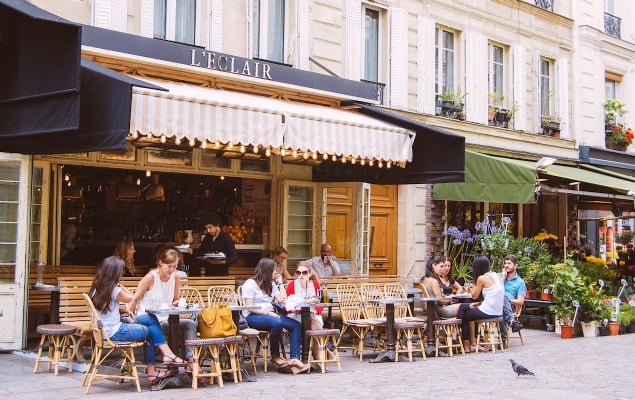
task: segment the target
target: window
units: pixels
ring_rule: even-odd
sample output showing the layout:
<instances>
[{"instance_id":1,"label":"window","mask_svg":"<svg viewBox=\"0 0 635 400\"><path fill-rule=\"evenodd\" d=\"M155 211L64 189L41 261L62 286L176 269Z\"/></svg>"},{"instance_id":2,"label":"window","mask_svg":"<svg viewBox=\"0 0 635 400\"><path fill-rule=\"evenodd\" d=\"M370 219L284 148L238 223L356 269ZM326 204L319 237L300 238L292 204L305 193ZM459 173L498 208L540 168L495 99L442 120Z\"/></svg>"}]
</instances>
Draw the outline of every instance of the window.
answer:
<instances>
[{"instance_id":1,"label":"window","mask_svg":"<svg viewBox=\"0 0 635 400\"><path fill-rule=\"evenodd\" d=\"M285 59L285 0L252 0L251 6L252 17L251 15L252 27L251 37L252 57L259 58L282 63Z\"/></svg>"},{"instance_id":2,"label":"window","mask_svg":"<svg viewBox=\"0 0 635 400\"><path fill-rule=\"evenodd\" d=\"M552 96L552 85L553 83L551 78L552 74L552 63L548 60L544 59L540 59L539 66L539 74L540 96L540 108L541 116L547 116L553 113L552 110L551 98Z\"/></svg>"},{"instance_id":3,"label":"window","mask_svg":"<svg viewBox=\"0 0 635 400\"><path fill-rule=\"evenodd\" d=\"M435 31L435 93L439 95L444 92L453 91L455 87L455 33L446 29L436 28Z\"/></svg>"},{"instance_id":4,"label":"window","mask_svg":"<svg viewBox=\"0 0 635 400\"><path fill-rule=\"evenodd\" d=\"M363 52L362 56L363 64L363 79L375 82L379 82L379 63L380 29L380 14L379 10L363 6L364 25L363 36Z\"/></svg>"},{"instance_id":5,"label":"window","mask_svg":"<svg viewBox=\"0 0 635 400\"><path fill-rule=\"evenodd\" d=\"M196 24L196 0L154 0L154 38L169 40L189 44L195 44Z\"/></svg>"},{"instance_id":6,"label":"window","mask_svg":"<svg viewBox=\"0 0 635 400\"><path fill-rule=\"evenodd\" d=\"M608 79L609 78L605 79L605 99L615 99L616 97L616 92L617 84L616 80Z\"/></svg>"},{"instance_id":7,"label":"window","mask_svg":"<svg viewBox=\"0 0 635 400\"><path fill-rule=\"evenodd\" d=\"M505 79L504 72L505 68L504 59L504 48L498 45L490 43L488 46L488 77L489 93L497 93L503 97L505 93L504 84Z\"/></svg>"}]
</instances>

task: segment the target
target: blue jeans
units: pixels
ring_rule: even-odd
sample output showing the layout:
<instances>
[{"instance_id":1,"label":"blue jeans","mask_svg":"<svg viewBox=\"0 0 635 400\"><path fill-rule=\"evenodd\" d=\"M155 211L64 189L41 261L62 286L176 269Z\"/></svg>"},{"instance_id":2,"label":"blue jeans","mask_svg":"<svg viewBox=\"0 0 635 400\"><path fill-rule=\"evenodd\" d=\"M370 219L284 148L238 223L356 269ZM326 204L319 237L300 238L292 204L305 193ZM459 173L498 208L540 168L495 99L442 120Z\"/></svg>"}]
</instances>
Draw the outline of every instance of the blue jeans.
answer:
<instances>
[{"instance_id":1,"label":"blue jeans","mask_svg":"<svg viewBox=\"0 0 635 400\"><path fill-rule=\"evenodd\" d=\"M501 336L506 339L507 335L507 324L513 321L515 317L515 314L512 308L511 303L508 297L504 295L503 314L503 322L501 325Z\"/></svg>"},{"instance_id":2,"label":"blue jeans","mask_svg":"<svg viewBox=\"0 0 635 400\"><path fill-rule=\"evenodd\" d=\"M283 315L277 317L266 315L257 315L252 313L246 317L249 327L260 330L268 330L270 333L270 351L272 357L280 357L280 342L283 328L289 332L290 340L290 357L293 358L301 359L301 347L302 335L301 322Z\"/></svg>"},{"instance_id":3,"label":"blue jeans","mask_svg":"<svg viewBox=\"0 0 635 400\"><path fill-rule=\"evenodd\" d=\"M110 338L113 340L133 340L140 341L145 340L146 344L144 347L144 355L146 364L152 365L155 364L155 347L166 343L165 337L158 321L155 315L145 314L140 314L136 316L137 324L123 324L115 335Z\"/></svg>"}]
</instances>

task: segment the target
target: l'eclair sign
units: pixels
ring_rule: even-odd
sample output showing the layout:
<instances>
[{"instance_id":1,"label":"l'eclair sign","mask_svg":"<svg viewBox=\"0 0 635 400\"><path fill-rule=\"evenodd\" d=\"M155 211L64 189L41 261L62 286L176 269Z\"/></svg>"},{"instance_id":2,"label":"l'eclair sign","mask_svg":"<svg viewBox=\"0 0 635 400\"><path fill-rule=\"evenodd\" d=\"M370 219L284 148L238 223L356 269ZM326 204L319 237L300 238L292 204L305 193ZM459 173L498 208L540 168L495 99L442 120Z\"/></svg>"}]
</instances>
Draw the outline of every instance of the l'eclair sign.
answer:
<instances>
[{"instance_id":1,"label":"l'eclair sign","mask_svg":"<svg viewBox=\"0 0 635 400\"><path fill-rule=\"evenodd\" d=\"M242 58L214 52L197 49L190 49L190 65L199 67L242 75L269 80L272 80L271 73L271 65L251 59Z\"/></svg>"}]
</instances>

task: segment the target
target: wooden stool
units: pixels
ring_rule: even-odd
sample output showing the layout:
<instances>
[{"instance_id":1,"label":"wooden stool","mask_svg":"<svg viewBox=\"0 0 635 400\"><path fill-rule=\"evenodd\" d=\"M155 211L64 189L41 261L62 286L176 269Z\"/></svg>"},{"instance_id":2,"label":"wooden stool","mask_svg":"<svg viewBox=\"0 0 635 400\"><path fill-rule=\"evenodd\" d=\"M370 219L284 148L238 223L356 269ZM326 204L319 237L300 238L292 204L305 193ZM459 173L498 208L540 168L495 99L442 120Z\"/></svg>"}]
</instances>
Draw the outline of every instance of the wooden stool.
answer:
<instances>
[{"instance_id":1,"label":"wooden stool","mask_svg":"<svg viewBox=\"0 0 635 400\"><path fill-rule=\"evenodd\" d=\"M234 383L242 382L242 377L240 363L238 356L239 347L243 342L243 337L239 335L233 336L225 337L225 346L229 360L228 359L229 364L226 368L222 368L220 372L228 372L233 373Z\"/></svg>"},{"instance_id":2,"label":"wooden stool","mask_svg":"<svg viewBox=\"0 0 635 400\"><path fill-rule=\"evenodd\" d=\"M335 356L335 360L329 360L328 358L327 345L330 339L333 343L337 343L337 336L341 332L337 329L317 329L315 330L307 330L304 334L310 338L309 345L309 352L308 363L310 364L314 363L319 364L322 373L326 373L326 363L330 363L334 362L337 363L338 371L342 372L339 353L337 347L334 348L333 353ZM320 350L318 359L314 359L312 350L314 342L318 345Z\"/></svg>"},{"instance_id":3,"label":"wooden stool","mask_svg":"<svg viewBox=\"0 0 635 400\"><path fill-rule=\"evenodd\" d=\"M397 341L398 345L395 350L395 362L398 362L400 352L401 353L407 353L410 362L413 362L413 337L415 332L419 335L418 348L416 351L421 351L423 359L427 359L425 351L425 336L422 334L425 327L425 322L407 321L395 321L393 325L397 333ZM406 343L406 349L401 349L401 339L405 339Z\"/></svg>"},{"instance_id":4,"label":"wooden stool","mask_svg":"<svg viewBox=\"0 0 635 400\"><path fill-rule=\"evenodd\" d=\"M222 372L220 364L220 349L225 343L225 338L209 338L185 340L185 346L192 346L194 364L192 372L192 389L198 389L198 378L206 377L210 377L210 383L213 383L214 378L216 378L220 387L223 387L223 383ZM199 369L203 369L203 361L208 352L210 361L209 372L199 372Z\"/></svg>"},{"instance_id":5,"label":"wooden stool","mask_svg":"<svg viewBox=\"0 0 635 400\"><path fill-rule=\"evenodd\" d=\"M475 320L477 336L476 349L477 354L479 350L479 346L483 345L486 349L490 345L492 352L496 352L496 346L497 344L502 352L503 350L503 340L500 329L500 324L504 322L501 316L497 318Z\"/></svg>"},{"instance_id":6,"label":"wooden stool","mask_svg":"<svg viewBox=\"0 0 635 400\"><path fill-rule=\"evenodd\" d=\"M450 357L452 357L455 350L456 351L465 354L463 346L461 342L461 326L462 320L457 318L450 318L433 321L433 325L436 339L435 352L437 358L440 349L446 349ZM459 343L453 343L453 336L457 337ZM441 334L445 335L445 345L442 342Z\"/></svg>"},{"instance_id":7,"label":"wooden stool","mask_svg":"<svg viewBox=\"0 0 635 400\"><path fill-rule=\"evenodd\" d=\"M73 326L61 324L46 324L37 326L36 333L41 334L41 338L33 372L37 374L44 344L48 340L49 344L48 351L48 371L53 363L55 366L55 375L58 376L60 358L65 350L67 354L67 368L68 372L72 372L72 352L69 346L71 339L71 335L75 334L77 328Z\"/></svg>"}]
</instances>

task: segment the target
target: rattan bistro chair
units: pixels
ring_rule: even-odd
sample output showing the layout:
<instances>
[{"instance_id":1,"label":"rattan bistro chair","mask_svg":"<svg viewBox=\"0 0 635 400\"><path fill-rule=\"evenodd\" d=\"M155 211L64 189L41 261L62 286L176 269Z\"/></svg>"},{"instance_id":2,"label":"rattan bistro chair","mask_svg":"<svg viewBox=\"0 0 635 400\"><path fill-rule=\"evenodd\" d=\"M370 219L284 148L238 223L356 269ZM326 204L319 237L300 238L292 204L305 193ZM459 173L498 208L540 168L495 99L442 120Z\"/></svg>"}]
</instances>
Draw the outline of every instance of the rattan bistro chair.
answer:
<instances>
[{"instance_id":1,"label":"rattan bistro chair","mask_svg":"<svg viewBox=\"0 0 635 400\"><path fill-rule=\"evenodd\" d=\"M269 331L263 330L259 330L251 328L239 330L239 335L243 337L243 346L246 346L255 375L257 374L256 363L258 358L262 358L264 363L264 372L267 372L267 368L269 356ZM237 294L239 305L244 305L244 300L242 296L242 287L238 287Z\"/></svg>"},{"instance_id":2,"label":"rattan bistro chair","mask_svg":"<svg viewBox=\"0 0 635 400\"><path fill-rule=\"evenodd\" d=\"M512 330L512 324L510 321L507 325L507 331L506 344L508 348L512 339L520 339L521 346L524 346L524 338L521 330L514 333ZM515 317L514 321L518 321L523 309L523 306L514 306L514 311Z\"/></svg>"},{"instance_id":3,"label":"rattan bistro chair","mask_svg":"<svg viewBox=\"0 0 635 400\"><path fill-rule=\"evenodd\" d=\"M138 392L141 392L140 380L137 368L137 363L134 352L136 348L143 347L146 342L140 341L114 341L110 339L101 322L100 316L91 299L85 292L83 296L89 310L94 343L93 346L91 359L82 380L82 387L88 382L86 393L89 393L92 383L100 380L109 379L117 381L123 381L128 380L135 383ZM123 358L123 364L117 372L113 372L111 367L103 365L107 358L114 353L119 353ZM109 372L100 372L101 366L109 367Z\"/></svg>"},{"instance_id":4,"label":"rattan bistro chair","mask_svg":"<svg viewBox=\"0 0 635 400\"><path fill-rule=\"evenodd\" d=\"M408 355L409 361L413 362L413 351L420 351L424 360L427 359L425 351L425 346L426 338L423 332L427 324L421 319L417 317L412 317L410 308L408 303L399 303L395 305L395 318L394 327L397 334L397 343L400 344L395 350L396 354L395 361L398 361L400 352ZM384 290L386 298L403 299L407 299L407 295L401 283L388 283L384 285ZM415 349L414 335L418 335L418 340L416 343L417 348Z\"/></svg>"},{"instance_id":5,"label":"rattan bistro chair","mask_svg":"<svg viewBox=\"0 0 635 400\"><path fill-rule=\"evenodd\" d=\"M340 335L336 345L338 348L342 348L342 340L348 330L352 333L352 351L353 357L357 351L361 363L363 357L364 343L364 338L371 328L370 322L362 318L362 302L359 292L354 284L338 284L336 289L342 320L342 327Z\"/></svg>"},{"instance_id":6,"label":"rattan bistro chair","mask_svg":"<svg viewBox=\"0 0 635 400\"><path fill-rule=\"evenodd\" d=\"M451 358L455 352L465 354L463 346L460 339L461 338L461 328L462 320L457 318L449 318L445 319L439 318L435 310L433 321L428 321L428 323L432 323L434 331L435 341L435 356L438 357L440 350L446 350ZM423 296L427 298L431 297L426 289L425 285L421 285ZM434 305L428 302L427 307L434 307ZM453 342L453 337L459 339L457 342Z\"/></svg>"}]
</instances>

